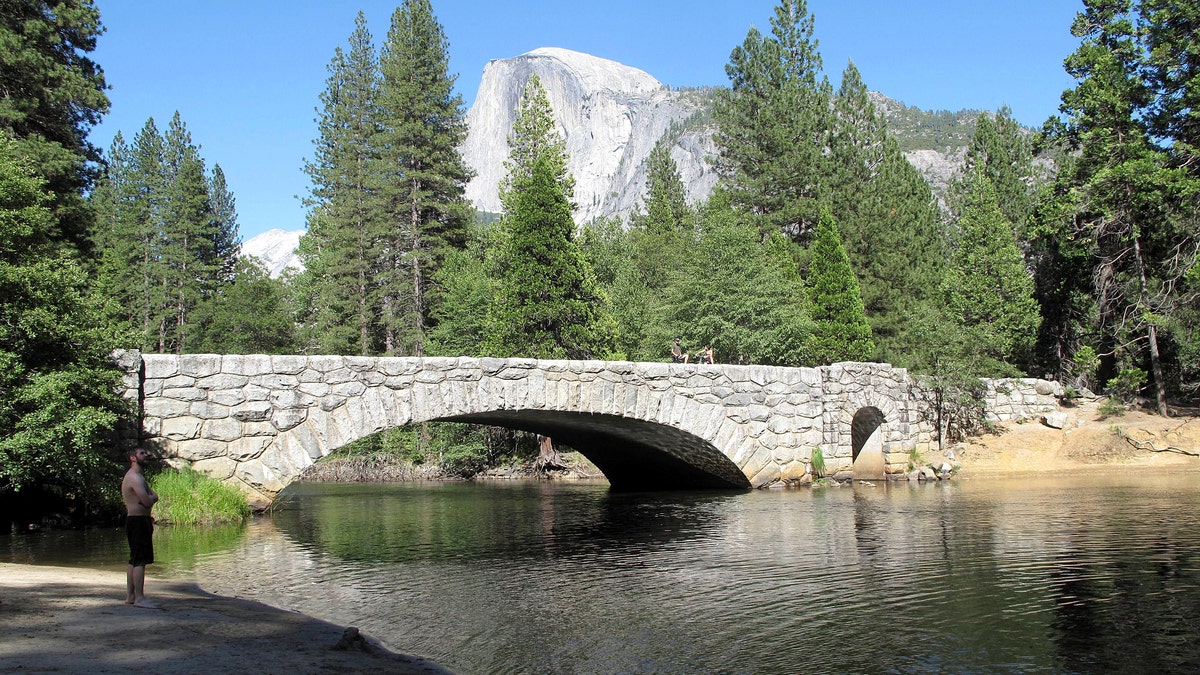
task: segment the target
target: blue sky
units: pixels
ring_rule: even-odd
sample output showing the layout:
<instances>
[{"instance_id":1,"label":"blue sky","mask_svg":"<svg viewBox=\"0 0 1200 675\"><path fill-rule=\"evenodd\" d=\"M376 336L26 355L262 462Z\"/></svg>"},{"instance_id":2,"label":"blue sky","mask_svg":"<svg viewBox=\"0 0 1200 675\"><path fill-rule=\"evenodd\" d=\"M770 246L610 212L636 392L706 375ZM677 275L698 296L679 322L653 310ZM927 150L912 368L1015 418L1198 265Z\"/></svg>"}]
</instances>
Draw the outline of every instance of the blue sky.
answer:
<instances>
[{"instance_id":1,"label":"blue sky","mask_svg":"<svg viewBox=\"0 0 1200 675\"><path fill-rule=\"evenodd\" d=\"M303 229L304 211L299 200L310 188L302 167L316 134L315 111L334 49L347 43L358 9L364 10L377 43L384 37L398 0L349 3L331 0L95 0L107 30L92 57L105 70L112 110L91 134L92 142L106 150L119 129L129 141L151 116L162 130L177 109L209 165L220 164L236 198L243 239L273 228ZM848 60L854 61L869 88L922 109L995 109L1008 104L1020 122L1035 127L1056 112L1061 92L1072 85L1061 64L1077 45L1068 28L1083 4L1078 0L808 0L825 69L836 89ZM433 0L433 6L450 42L451 71L460 74L456 86L468 105L473 101L485 63L547 46L573 49L640 68L669 86L727 85L724 65L752 24L767 33L776 0L593 0L509 2L474 0Z\"/></svg>"}]
</instances>

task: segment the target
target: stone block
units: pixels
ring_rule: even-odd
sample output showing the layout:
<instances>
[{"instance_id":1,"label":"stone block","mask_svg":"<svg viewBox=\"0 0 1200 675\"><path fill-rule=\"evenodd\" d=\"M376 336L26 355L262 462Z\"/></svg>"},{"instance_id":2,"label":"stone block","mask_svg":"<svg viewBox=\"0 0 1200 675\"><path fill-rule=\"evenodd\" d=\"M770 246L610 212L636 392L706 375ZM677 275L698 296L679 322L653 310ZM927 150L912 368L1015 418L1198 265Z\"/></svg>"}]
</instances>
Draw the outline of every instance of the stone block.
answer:
<instances>
[{"instance_id":1,"label":"stone block","mask_svg":"<svg viewBox=\"0 0 1200 675\"><path fill-rule=\"evenodd\" d=\"M227 442L234 441L243 436L242 422L232 418L226 418L218 420L211 420L205 423L203 429L203 437L209 439Z\"/></svg>"},{"instance_id":2,"label":"stone block","mask_svg":"<svg viewBox=\"0 0 1200 675\"><path fill-rule=\"evenodd\" d=\"M363 394L366 389L366 385L358 381L351 381L338 383L330 386L330 393L337 396L346 397L355 397Z\"/></svg>"},{"instance_id":3,"label":"stone block","mask_svg":"<svg viewBox=\"0 0 1200 675\"><path fill-rule=\"evenodd\" d=\"M305 408L314 406L318 403L316 398L298 391L285 389L273 391L269 395L268 400L276 410L281 410Z\"/></svg>"},{"instance_id":4,"label":"stone block","mask_svg":"<svg viewBox=\"0 0 1200 675\"><path fill-rule=\"evenodd\" d=\"M239 389L245 386L249 381L249 377L242 375L222 373L197 379L195 386L202 389L211 390L224 390Z\"/></svg>"},{"instance_id":5,"label":"stone block","mask_svg":"<svg viewBox=\"0 0 1200 675\"><path fill-rule=\"evenodd\" d=\"M243 462L258 458L271 443L273 439L266 437L245 437L229 444L228 449L229 457L239 462Z\"/></svg>"},{"instance_id":6,"label":"stone block","mask_svg":"<svg viewBox=\"0 0 1200 675\"><path fill-rule=\"evenodd\" d=\"M359 378L357 373L347 368L341 368L323 373L322 381L328 384L333 385L346 382L356 381Z\"/></svg>"},{"instance_id":7,"label":"stone block","mask_svg":"<svg viewBox=\"0 0 1200 675\"><path fill-rule=\"evenodd\" d=\"M274 390L283 389L295 389L299 384L299 380L296 375L290 374L267 373L269 374L257 375L250 378L250 384Z\"/></svg>"},{"instance_id":8,"label":"stone block","mask_svg":"<svg viewBox=\"0 0 1200 675\"><path fill-rule=\"evenodd\" d=\"M271 355L271 371L277 374L297 375L303 371L308 367L308 357L301 355Z\"/></svg>"},{"instance_id":9,"label":"stone block","mask_svg":"<svg viewBox=\"0 0 1200 675\"><path fill-rule=\"evenodd\" d=\"M270 419L271 423L280 431L285 431L294 427L303 422L307 419L307 409L302 408L298 409L276 410L271 414Z\"/></svg>"},{"instance_id":10,"label":"stone block","mask_svg":"<svg viewBox=\"0 0 1200 675\"><path fill-rule=\"evenodd\" d=\"M308 367L313 370L323 373L344 369L344 357L340 356L333 356L323 355L321 356L312 356L308 357Z\"/></svg>"},{"instance_id":11,"label":"stone block","mask_svg":"<svg viewBox=\"0 0 1200 675\"><path fill-rule=\"evenodd\" d=\"M219 404L209 401L194 401L190 407L190 412L192 416L207 420L215 420L227 418L230 413L230 406Z\"/></svg>"},{"instance_id":12,"label":"stone block","mask_svg":"<svg viewBox=\"0 0 1200 675\"><path fill-rule=\"evenodd\" d=\"M220 372L222 365L222 356L214 354L186 354L179 357L179 372L183 375L194 377L206 377Z\"/></svg>"},{"instance_id":13,"label":"stone block","mask_svg":"<svg viewBox=\"0 0 1200 675\"><path fill-rule=\"evenodd\" d=\"M265 374L271 372L271 355L224 355L222 363L222 373L250 376Z\"/></svg>"},{"instance_id":14,"label":"stone block","mask_svg":"<svg viewBox=\"0 0 1200 675\"><path fill-rule=\"evenodd\" d=\"M247 422L260 422L269 419L272 411L272 407L267 401L248 401L232 408L231 413L232 417L240 421Z\"/></svg>"},{"instance_id":15,"label":"stone block","mask_svg":"<svg viewBox=\"0 0 1200 675\"><path fill-rule=\"evenodd\" d=\"M248 384L241 389L247 401L268 401L271 392L269 389L255 385Z\"/></svg>"},{"instance_id":16,"label":"stone block","mask_svg":"<svg viewBox=\"0 0 1200 675\"><path fill-rule=\"evenodd\" d=\"M239 389L222 389L220 390L210 390L208 394L208 401L214 404L218 404L222 406L234 406L246 401L245 393Z\"/></svg>"},{"instance_id":17,"label":"stone block","mask_svg":"<svg viewBox=\"0 0 1200 675\"><path fill-rule=\"evenodd\" d=\"M166 453L192 462L215 457L227 456L227 443L208 439L194 439L171 443Z\"/></svg>"},{"instance_id":18,"label":"stone block","mask_svg":"<svg viewBox=\"0 0 1200 675\"><path fill-rule=\"evenodd\" d=\"M162 422L160 433L163 437L176 441L189 440L199 437L203 420L194 417L186 416L166 419Z\"/></svg>"},{"instance_id":19,"label":"stone block","mask_svg":"<svg viewBox=\"0 0 1200 675\"><path fill-rule=\"evenodd\" d=\"M220 481L225 481L232 477L238 463L225 456L203 459L191 463L191 468L198 472Z\"/></svg>"},{"instance_id":20,"label":"stone block","mask_svg":"<svg viewBox=\"0 0 1200 675\"><path fill-rule=\"evenodd\" d=\"M192 387L181 387L177 388L164 388L160 395L165 398L169 398L177 400L193 402L194 401L204 401L207 397L207 391Z\"/></svg>"},{"instance_id":21,"label":"stone block","mask_svg":"<svg viewBox=\"0 0 1200 675\"><path fill-rule=\"evenodd\" d=\"M147 397L143 403L144 416L151 417L169 418L182 416L188 414L190 409L190 403L186 401L156 397L151 398Z\"/></svg>"},{"instance_id":22,"label":"stone block","mask_svg":"<svg viewBox=\"0 0 1200 675\"><path fill-rule=\"evenodd\" d=\"M179 356L171 354L143 354L142 358L144 365L144 373L146 379L164 379L179 374Z\"/></svg>"}]
</instances>

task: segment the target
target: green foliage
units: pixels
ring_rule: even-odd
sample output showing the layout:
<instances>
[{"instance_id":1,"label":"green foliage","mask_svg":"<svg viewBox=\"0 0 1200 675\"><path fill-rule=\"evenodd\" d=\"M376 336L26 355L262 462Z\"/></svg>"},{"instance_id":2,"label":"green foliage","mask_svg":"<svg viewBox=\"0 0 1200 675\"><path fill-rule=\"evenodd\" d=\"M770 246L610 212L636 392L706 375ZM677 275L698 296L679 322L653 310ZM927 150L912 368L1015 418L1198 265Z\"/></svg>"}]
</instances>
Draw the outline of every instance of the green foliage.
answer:
<instances>
[{"instance_id":1,"label":"green foliage","mask_svg":"<svg viewBox=\"0 0 1200 675\"><path fill-rule=\"evenodd\" d=\"M1093 347L1085 344L1072 355L1069 373L1077 385L1088 388L1092 387L1100 362L1100 358Z\"/></svg>"},{"instance_id":2,"label":"green foliage","mask_svg":"<svg viewBox=\"0 0 1200 675\"><path fill-rule=\"evenodd\" d=\"M496 356L516 356L532 358L605 358L612 354L616 345L616 324L608 310L608 300L599 290L594 275L573 240L574 225L569 204L556 174L557 163L552 157L538 156L534 161L530 178L514 181L506 197L505 238L499 253L497 291L489 316L489 333L485 353Z\"/></svg>"},{"instance_id":3,"label":"green foliage","mask_svg":"<svg viewBox=\"0 0 1200 675\"><path fill-rule=\"evenodd\" d=\"M110 435L119 416L127 411L115 392L119 377L107 357L124 336L108 318L104 299L87 288L85 272L52 242L55 219L49 195L43 191L44 182L18 154L22 147L0 134L0 394L0 496L25 490L37 490L59 496L90 511L102 506L112 495L112 476L119 473L119 464L111 452Z\"/></svg>"},{"instance_id":4,"label":"green foliage","mask_svg":"<svg viewBox=\"0 0 1200 675\"><path fill-rule=\"evenodd\" d=\"M205 353L263 354L284 354L293 352L296 340L294 327L283 281L270 278L266 269L254 259L248 257L237 260L231 282L218 287L213 296L197 308L194 317L198 337L195 342L198 351Z\"/></svg>"},{"instance_id":5,"label":"green foliage","mask_svg":"<svg viewBox=\"0 0 1200 675\"><path fill-rule=\"evenodd\" d=\"M664 291L663 323L643 329L657 359L665 359L673 337L680 336L686 349L694 351L707 343L714 348L718 362L741 362L795 366L811 363L810 341L814 328L809 312L804 287L795 262L795 245L777 232L763 237L756 225L745 223L719 199L714 199L699 214L700 239L680 253L679 268Z\"/></svg>"},{"instance_id":6,"label":"green foliage","mask_svg":"<svg viewBox=\"0 0 1200 675\"><path fill-rule=\"evenodd\" d=\"M99 247L98 286L117 301L117 317L142 333L139 346L142 350L179 353L196 351L204 340L195 314L231 282L238 254L236 213L233 200L219 167L209 176L181 116L176 111L164 137L150 118L129 147L119 133L114 139L108 164L90 201L97 214L96 241Z\"/></svg>"},{"instance_id":7,"label":"green foliage","mask_svg":"<svg viewBox=\"0 0 1200 675\"><path fill-rule=\"evenodd\" d=\"M0 3L0 79L4 93L0 98L0 134L16 140L16 154L27 159L30 169L43 180L50 199L46 205L52 216L48 237L73 252L87 249L91 217L82 200L95 175L91 163L99 160L99 151L87 141L87 133L109 109L104 73L87 55L95 49L97 37L104 31L98 11L91 0L24 0Z\"/></svg>"},{"instance_id":8,"label":"green foliage","mask_svg":"<svg viewBox=\"0 0 1200 675\"><path fill-rule=\"evenodd\" d=\"M813 320L816 324L813 337L812 356L815 362L825 365L840 361L865 361L871 358L875 350L870 327L866 319L857 281L841 242L836 223L828 209L823 209L811 246L811 258L809 280L809 297Z\"/></svg>"},{"instance_id":9,"label":"green foliage","mask_svg":"<svg viewBox=\"0 0 1200 675\"><path fill-rule=\"evenodd\" d=\"M1133 404L1147 382L1147 374L1144 370L1137 368L1125 368L1107 382L1107 390L1111 397L1126 405Z\"/></svg>"},{"instance_id":10,"label":"green foliage","mask_svg":"<svg viewBox=\"0 0 1200 675\"><path fill-rule=\"evenodd\" d=\"M827 473L827 469L825 460L821 447L817 446L811 451L810 460L810 464L813 476L818 479L825 477Z\"/></svg>"},{"instance_id":11,"label":"green foliage","mask_svg":"<svg viewBox=\"0 0 1200 675\"><path fill-rule=\"evenodd\" d=\"M781 0L770 21L772 30L768 38L752 27L741 45L732 50L726 69L731 87L717 93L713 114L718 127L714 137L719 152L714 165L722 180L719 186L737 210L761 216L763 231L783 232L794 237L805 237L815 227L824 190L822 182L829 173L826 151L831 125L829 84L821 74L822 64L813 33L814 23L804 0Z\"/></svg>"},{"instance_id":12,"label":"green foliage","mask_svg":"<svg viewBox=\"0 0 1200 675\"><path fill-rule=\"evenodd\" d=\"M966 179L963 189L963 207L958 221L959 239L941 288L943 302L954 319L972 332L977 341L971 347L982 359L992 362L994 372L1000 373L1029 363L1036 329L1039 323L1038 308L1033 297L1034 287L1017 246L1013 225L1005 217L999 206L993 185L982 169L977 169Z\"/></svg>"},{"instance_id":13,"label":"green foliage","mask_svg":"<svg viewBox=\"0 0 1200 675\"><path fill-rule=\"evenodd\" d=\"M553 111L539 77L535 74L531 74L524 87L518 104L512 132L508 138L509 157L505 162L506 176L500 187L500 193L506 209L510 208L507 201L512 190L531 177L535 160L542 156L551 164L552 174L568 201L573 200L575 180L567 168L568 159L564 142L556 126Z\"/></svg>"},{"instance_id":14,"label":"green foliage","mask_svg":"<svg viewBox=\"0 0 1200 675\"><path fill-rule=\"evenodd\" d=\"M149 480L150 486L159 496L160 500L155 507L155 520L174 525L204 525L237 522L251 516L251 511L246 496L235 488L188 468L180 470L169 469L151 476Z\"/></svg>"}]
</instances>

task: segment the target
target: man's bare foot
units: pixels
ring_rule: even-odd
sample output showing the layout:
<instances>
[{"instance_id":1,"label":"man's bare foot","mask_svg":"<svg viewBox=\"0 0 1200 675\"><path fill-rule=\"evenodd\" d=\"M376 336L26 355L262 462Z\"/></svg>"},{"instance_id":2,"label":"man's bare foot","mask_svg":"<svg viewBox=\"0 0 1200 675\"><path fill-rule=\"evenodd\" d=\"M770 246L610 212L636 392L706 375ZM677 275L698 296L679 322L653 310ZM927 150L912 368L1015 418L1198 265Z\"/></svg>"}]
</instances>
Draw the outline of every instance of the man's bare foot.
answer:
<instances>
[{"instance_id":1,"label":"man's bare foot","mask_svg":"<svg viewBox=\"0 0 1200 675\"><path fill-rule=\"evenodd\" d=\"M125 604L129 604L130 605L134 604L135 601L133 597L127 597L125 600Z\"/></svg>"},{"instance_id":2,"label":"man's bare foot","mask_svg":"<svg viewBox=\"0 0 1200 675\"><path fill-rule=\"evenodd\" d=\"M143 599L130 603L135 607L150 609L159 609L159 607L146 599Z\"/></svg>"}]
</instances>

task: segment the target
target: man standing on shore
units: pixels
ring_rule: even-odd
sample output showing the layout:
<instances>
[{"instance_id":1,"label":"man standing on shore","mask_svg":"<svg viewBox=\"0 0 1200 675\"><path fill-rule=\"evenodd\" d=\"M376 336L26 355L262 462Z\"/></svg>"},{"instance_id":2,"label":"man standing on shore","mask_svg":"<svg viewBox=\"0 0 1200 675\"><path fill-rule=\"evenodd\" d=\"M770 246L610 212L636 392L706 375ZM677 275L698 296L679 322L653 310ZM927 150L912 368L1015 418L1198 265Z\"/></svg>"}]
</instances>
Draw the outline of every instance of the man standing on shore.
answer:
<instances>
[{"instance_id":1,"label":"man standing on shore","mask_svg":"<svg viewBox=\"0 0 1200 675\"><path fill-rule=\"evenodd\" d=\"M127 573L127 590L126 603L137 607L156 609L156 605L146 600L144 594L144 584L146 565L154 562L152 541L153 521L150 514L152 506L158 501L158 496L149 486L144 475L144 468L149 459L149 453L143 448L138 447L129 453L130 467L123 478L121 490L127 511L126 529L130 550L130 555Z\"/></svg>"}]
</instances>

